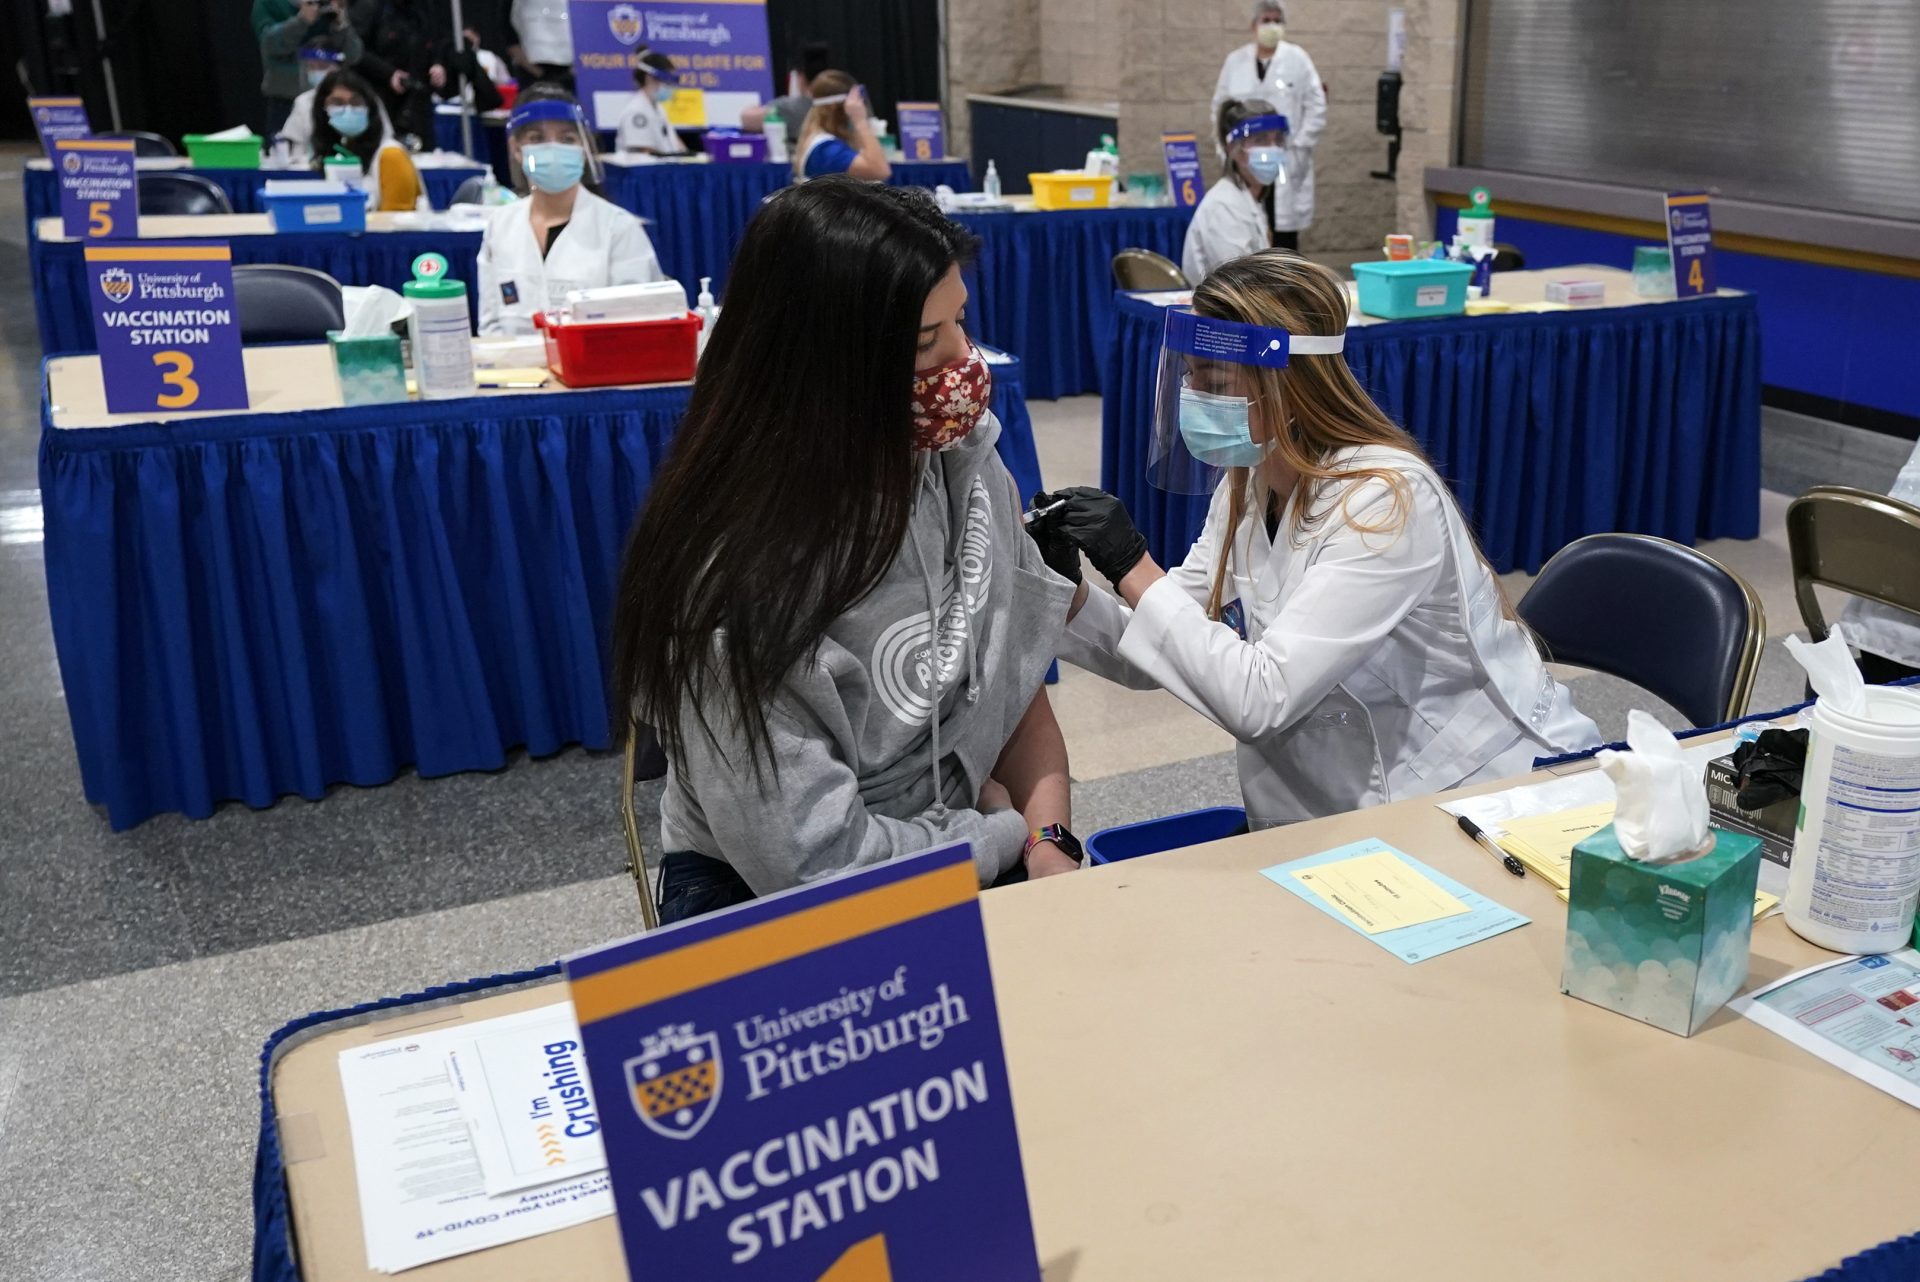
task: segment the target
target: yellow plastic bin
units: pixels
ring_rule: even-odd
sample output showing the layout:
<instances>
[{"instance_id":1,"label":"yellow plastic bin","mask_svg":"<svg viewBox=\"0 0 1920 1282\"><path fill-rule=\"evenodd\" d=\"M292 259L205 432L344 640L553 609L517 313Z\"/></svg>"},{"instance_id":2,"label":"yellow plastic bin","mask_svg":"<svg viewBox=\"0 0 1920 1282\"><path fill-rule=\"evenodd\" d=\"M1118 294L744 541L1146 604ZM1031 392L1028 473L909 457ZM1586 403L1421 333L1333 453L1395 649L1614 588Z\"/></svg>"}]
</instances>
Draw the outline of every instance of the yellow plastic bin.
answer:
<instances>
[{"instance_id":1,"label":"yellow plastic bin","mask_svg":"<svg viewBox=\"0 0 1920 1282\"><path fill-rule=\"evenodd\" d=\"M229 139L215 139L204 135L188 134L182 138L192 165L197 168L236 169L260 169L262 140L259 136Z\"/></svg>"},{"instance_id":2,"label":"yellow plastic bin","mask_svg":"<svg viewBox=\"0 0 1920 1282\"><path fill-rule=\"evenodd\" d=\"M1109 175L1096 175L1073 171L1064 172L1030 173L1029 177L1035 208L1042 210L1061 210L1107 208L1111 202L1115 178Z\"/></svg>"}]
</instances>

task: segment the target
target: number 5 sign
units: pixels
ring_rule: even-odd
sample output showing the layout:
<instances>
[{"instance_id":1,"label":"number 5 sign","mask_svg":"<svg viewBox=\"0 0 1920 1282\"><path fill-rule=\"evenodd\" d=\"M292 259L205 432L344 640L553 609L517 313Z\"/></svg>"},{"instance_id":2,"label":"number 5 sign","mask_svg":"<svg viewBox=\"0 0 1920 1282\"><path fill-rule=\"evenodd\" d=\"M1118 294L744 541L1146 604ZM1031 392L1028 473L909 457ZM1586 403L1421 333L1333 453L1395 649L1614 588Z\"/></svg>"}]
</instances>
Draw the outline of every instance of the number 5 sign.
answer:
<instances>
[{"instance_id":1,"label":"number 5 sign","mask_svg":"<svg viewBox=\"0 0 1920 1282\"><path fill-rule=\"evenodd\" d=\"M1203 196L1203 182L1196 134L1190 133L1163 133L1163 146L1169 178L1169 188L1174 206L1185 209L1195 209Z\"/></svg>"},{"instance_id":2,"label":"number 5 sign","mask_svg":"<svg viewBox=\"0 0 1920 1282\"><path fill-rule=\"evenodd\" d=\"M138 209L134 144L131 140L87 139L60 139L53 142L53 163L58 180L64 234L77 239L130 239L138 236Z\"/></svg>"},{"instance_id":3,"label":"number 5 sign","mask_svg":"<svg viewBox=\"0 0 1920 1282\"><path fill-rule=\"evenodd\" d=\"M133 245L88 245L84 250L107 405L112 414L243 409L249 405L228 245L199 243L141 242Z\"/></svg>"}]
</instances>

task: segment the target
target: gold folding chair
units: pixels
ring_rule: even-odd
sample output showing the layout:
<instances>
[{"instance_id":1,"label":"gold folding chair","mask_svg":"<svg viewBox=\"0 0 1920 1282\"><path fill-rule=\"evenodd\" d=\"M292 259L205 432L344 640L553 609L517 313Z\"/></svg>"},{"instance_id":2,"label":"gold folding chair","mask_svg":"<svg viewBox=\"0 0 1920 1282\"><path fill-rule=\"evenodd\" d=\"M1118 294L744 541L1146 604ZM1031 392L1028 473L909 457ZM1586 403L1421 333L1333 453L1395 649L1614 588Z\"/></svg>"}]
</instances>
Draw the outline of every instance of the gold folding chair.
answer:
<instances>
[{"instance_id":1,"label":"gold folding chair","mask_svg":"<svg viewBox=\"0 0 1920 1282\"><path fill-rule=\"evenodd\" d=\"M1920 614L1920 508L1888 496L1845 486L1816 486L1789 504L1786 521L1796 600L1813 641L1824 640L1830 628L1813 589L1823 586Z\"/></svg>"},{"instance_id":2,"label":"gold folding chair","mask_svg":"<svg viewBox=\"0 0 1920 1282\"><path fill-rule=\"evenodd\" d=\"M1190 285L1178 265L1164 256L1149 250L1130 248L1118 252L1111 262L1111 269L1119 289L1134 292L1170 291L1188 289Z\"/></svg>"},{"instance_id":3,"label":"gold folding chair","mask_svg":"<svg viewBox=\"0 0 1920 1282\"><path fill-rule=\"evenodd\" d=\"M657 745L653 745L651 731L630 715L627 725L621 795L621 809L629 857L628 870L634 879L640 903L644 930L652 930L659 926L657 899L652 877L647 867L644 848L640 835L635 799L635 785L643 779L643 744L652 745L653 752L658 752ZM658 774L645 774L646 779Z\"/></svg>"}]
</instances>

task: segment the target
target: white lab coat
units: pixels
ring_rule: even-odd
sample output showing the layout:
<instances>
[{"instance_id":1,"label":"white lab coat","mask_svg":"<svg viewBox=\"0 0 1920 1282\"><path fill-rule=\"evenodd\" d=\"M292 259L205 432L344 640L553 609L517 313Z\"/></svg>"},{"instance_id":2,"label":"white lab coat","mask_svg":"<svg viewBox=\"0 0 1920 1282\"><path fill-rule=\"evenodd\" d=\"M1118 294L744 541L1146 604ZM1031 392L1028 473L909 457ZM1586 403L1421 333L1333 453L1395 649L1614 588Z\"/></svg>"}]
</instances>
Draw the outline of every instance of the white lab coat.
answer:
<instances>
[{"instance_id":1,"label":"white lab coat","mask_svg":"<svg viewBox=\"0 0 1920 1282\"><path fill-rule=\"evenodd\" d=\"M312 114L315 90L310 88L304 91L293 100L288 118L276 135L289 141L291 163L298 167L310 167L313 161L312 146L313 125ZM383 136L390 139L395 135L390 118L383 103L376 100L375 105L383 130Z\"/></svg>"},{"instance_id":2,"label":"white lab coat","mask_svg":"<svg viewBox=\"0 0 1920 1282\"><path fill-rule=\"evenodd\" d=\"M1226 262L1272 246L1271 230L1263 204L1232 176L1224 176L1213 183L1195 211L1183 243L1182 270L1191 284L1198 285L1211 270Z\"/></svg>"},{"instance_id":3,"label":"white lab coat","mask_svg":"<svg viewBox=\"0 0 1920 1282\"><path fill-rule=\"evenodd\" d=\"M543 260L530 220L531 197L523 197L491 211L478 258L481 336L534 334L533 315L564 303L568 291L656 281L663 276L654 250L639 218L582 188L576 194L572 215Z\"/></svg>"},{"instance_id":4,"label":"white lab coat","mask_svg":"<svg viewBox=\"0 0 1920 1282\"><path fill-rule=\"evenodd\" d=\"M616 148L621 151L645 151L667 155L685 153L686 146L678 133L667 120L663 109L645 90L635 93L620 116L616 133Z\"/></svg>"},{"instance_id":5,"label":"white lab coat","mask_svg":"<svg viewBox=\"0 0 1920 1282\"><path fill-rule=\"evenodd\" d=\"M1289 121L1285 166L1289 183L1276 189L1274 226L1281 231L1298 231L1311 225L1314 209L1313 151L1325 127L1327 111L1324 87L1310 56L1299 46L1282 40L1268 64L1264 79L1258 74L1256 45L1250 42L1226 56L1214 92L1209 120L1217 124L1220 108L1227 99L1260 98L1272 103Z\"/></svg>"},{"instance_id":6,"label":"white lab coat","mask_svg":"<svg viewBox=\"0 0 1920 1282\"><path fill-rule=\"evenodd\" d=\"M1394 492L1377 478L1321 486L1305 533L1295 545L1288 511L1270 542L1260 504L1252 503L1237 532L1221 602L1241 604L1248 640L1204 613L1219 549L1227 537L1228 481L1219 486L1199 540L1182 565L1147 590L1131 612L1106 592L1092 591L1066 631L1059 657L1135 688L1163 687L1235 736L1244 803L1256 828L1339 813L1526 771L1535 757L1593 747L1599 732L1546 670L1527 632L1503 615L1497 582L1475 551L1456 504L1433 471L1411 454L1385 446L1336 452L1335 465L1385 467L1404 479L1409 499L1398 534L1366 534L1356 527L1389 521Z\"/></svg>"}]
</instances>

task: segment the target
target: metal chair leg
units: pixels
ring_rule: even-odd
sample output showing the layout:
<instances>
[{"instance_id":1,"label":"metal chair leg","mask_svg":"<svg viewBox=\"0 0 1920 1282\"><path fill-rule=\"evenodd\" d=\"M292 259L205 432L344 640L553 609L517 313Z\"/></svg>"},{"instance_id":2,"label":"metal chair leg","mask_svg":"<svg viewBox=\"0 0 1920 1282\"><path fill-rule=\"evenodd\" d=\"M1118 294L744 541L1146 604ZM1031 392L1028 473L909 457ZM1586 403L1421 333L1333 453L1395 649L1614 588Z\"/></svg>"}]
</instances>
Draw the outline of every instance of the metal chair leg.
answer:
<instances>
[{"instance_id":1,"label":"metal chair leg","mask_svg":"<svg viewBox=\"0 0 1920 1282\"><path fill-rule=\"evenodd\" d=\"M621 810L629 855L628 870L634 879L640 903L643 928L649 931L659 927L658 909L639 831L634 799L634 778L637 762L639 731L638 724L630 718L627 727L621 795Z\"/></svg>"}]
</instances>

